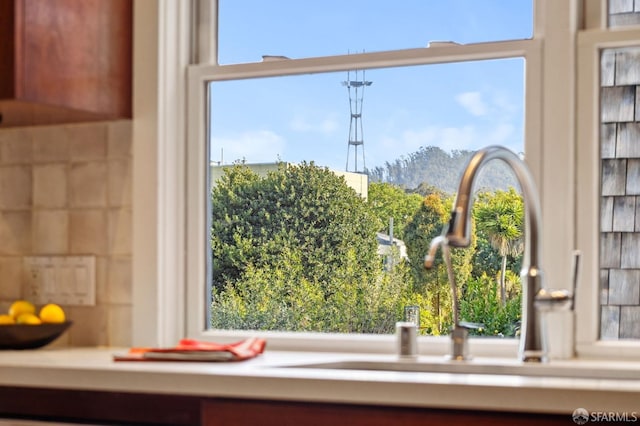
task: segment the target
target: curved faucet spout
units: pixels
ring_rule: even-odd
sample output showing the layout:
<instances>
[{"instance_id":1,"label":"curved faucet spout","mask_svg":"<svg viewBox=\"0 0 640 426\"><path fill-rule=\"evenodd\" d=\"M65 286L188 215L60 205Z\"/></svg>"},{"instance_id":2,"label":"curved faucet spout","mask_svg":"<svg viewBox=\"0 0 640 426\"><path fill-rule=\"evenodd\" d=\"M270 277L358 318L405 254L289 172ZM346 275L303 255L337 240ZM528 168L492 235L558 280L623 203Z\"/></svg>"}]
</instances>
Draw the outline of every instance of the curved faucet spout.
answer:
<instances>
[{"instance_id":1,"label":"curved faucet spout","mask_svg":"<svg viewBox=\"0 0 640 426\"><path fill-rule=\"evenodd\" d=\"M456 247L468 247L471 239L471 208L474 197L472 192L475 180L479 172L488 161L495 159L502 160L509 165L515 174L520 185L524 197L525 217L525 247L521 273L522 287L522 318L520 344L520 358L525 361L544 361L546 357L545 344L534 306L534 299L539 290L542 289L541 250L539 239L541 231L541 213L539 199L535 183L525 163L514 153L506 148L499 146L490 146L476 152L469 161L462 175L452 213L445 235L449 245Z\"/></svg>"},{"instance_id":2,"label":"curved faucet spout","mask_svg":"<svg viewBox=\"0 0 640 426\"><path fill-rule=\"evenodd\" d=\"M428 269L432 268L434 264L437 251L439 247L442 247L443 254L443 258L446 268L449 282L451 287L452 293L453 327L456 329L460 328L458 301L458 293L449 246L447 239L442 235L433 239L430 245L429 251L424 260L424 267Z\"/></svg>"},{"instance_id":3,"label":"curved faucet spout","mask_svg":"<svg viewBox=\"0 0 640 426\"><path fill-rule=\"evenodd\" d=\"M494 159L499 159L508 164L513 171L521 187L524 199L525 213L525 248L523 265L537 266L541 259L541 249L538 243L541 227L541 216L539 199L535 183L525 163L514 153L506 148L499 146L490 146L476 152L469 161L464 171L460 181L456 199L452 210L452 214L446 236L450 245L457 247L468 247L470 243L471 225L471 209L473 201L473 187L477 175L486 163Z\"/></svg>"}]
</instances>

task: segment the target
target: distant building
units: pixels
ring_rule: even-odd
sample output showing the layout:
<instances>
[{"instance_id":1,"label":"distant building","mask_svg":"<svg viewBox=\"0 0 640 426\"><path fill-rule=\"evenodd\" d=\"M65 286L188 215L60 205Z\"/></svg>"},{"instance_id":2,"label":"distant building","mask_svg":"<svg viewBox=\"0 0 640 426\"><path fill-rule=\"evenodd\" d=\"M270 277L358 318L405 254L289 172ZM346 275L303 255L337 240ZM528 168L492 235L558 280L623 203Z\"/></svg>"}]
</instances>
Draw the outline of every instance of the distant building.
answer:
<instances>
[{"instance_id":1,"label":"distant building","mask_svg":"<svg viewBox=\"0 0 640 426\"><path fill-rule=\"evenodd\" d=\"M395 247L397 248L400 259L404 260L408 260L407 248L405 244L402 240L395 238L391 239L389 235L379 232L376 235L378 245L377 254L381 256L388 256L392 254L392 248Z\"/></svg>"}]
</instances>

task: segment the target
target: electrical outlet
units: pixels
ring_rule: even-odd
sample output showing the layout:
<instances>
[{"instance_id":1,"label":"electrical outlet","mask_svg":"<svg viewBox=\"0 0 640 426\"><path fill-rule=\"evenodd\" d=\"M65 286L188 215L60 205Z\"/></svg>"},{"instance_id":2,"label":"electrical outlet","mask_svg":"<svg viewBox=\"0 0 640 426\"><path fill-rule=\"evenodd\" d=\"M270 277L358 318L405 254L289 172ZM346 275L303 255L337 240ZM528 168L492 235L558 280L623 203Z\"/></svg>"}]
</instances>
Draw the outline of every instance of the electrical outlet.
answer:
<instances>
[{"instance_id":1,"label":"electrical outlet","mask_svg":"<svg viewBox=\"0 0 640 426\"><path fill-rule=\"evenodd\" d=\"M28 298L36 304L56 303L62 305L79 305L94 306L96 289L95 278L95 256L38 256L24 258L25 275L27 279Z\"/></svg>"}]
</instances>

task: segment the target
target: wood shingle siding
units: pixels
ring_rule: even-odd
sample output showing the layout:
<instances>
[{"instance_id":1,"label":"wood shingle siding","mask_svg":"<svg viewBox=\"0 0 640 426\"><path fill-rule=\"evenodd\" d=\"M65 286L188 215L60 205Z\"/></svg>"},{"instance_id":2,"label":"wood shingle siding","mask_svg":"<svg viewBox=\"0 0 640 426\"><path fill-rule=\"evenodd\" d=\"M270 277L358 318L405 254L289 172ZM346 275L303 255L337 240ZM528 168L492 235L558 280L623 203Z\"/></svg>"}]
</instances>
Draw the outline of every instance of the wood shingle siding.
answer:
<instances>
[{"instance_id":1,"label":"wood shingle siding","mask_svg":"<svg viewBox=\"0 0 640 426\"><path fill-rule=\"evenodd\" d=\"M608 0L609 26L612 27L636 25L640 24L640 0Z\"/></svg>"},{"instance_id":2,"label":"wood shingle siding","mask_svg":"<svg viewBox=\"0 0 640 426\"><path fill-rule=\"evenodd\" d=\"M600 152L601 156L600 251L600 325L601 339L613 340L624 339L640 339L640 48L605 49L601 56ZM640 25L640 0L609 0L609 26Z\"/></svg>"}]
</instances>

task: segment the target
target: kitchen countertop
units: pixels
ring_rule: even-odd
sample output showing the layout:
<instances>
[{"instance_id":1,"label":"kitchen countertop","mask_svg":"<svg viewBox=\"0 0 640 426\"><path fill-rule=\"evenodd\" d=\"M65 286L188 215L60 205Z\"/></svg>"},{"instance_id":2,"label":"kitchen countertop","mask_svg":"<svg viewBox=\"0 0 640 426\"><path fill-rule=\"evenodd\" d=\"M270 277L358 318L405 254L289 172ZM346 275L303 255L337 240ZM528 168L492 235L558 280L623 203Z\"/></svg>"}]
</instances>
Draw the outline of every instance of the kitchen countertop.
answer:
<instances>
[{"instance_id":1,"label":"kitchen countertop","mask_svg":"<svg viewBox=\"0 0 640 426\"><path fill-rule=\"evenodd\" d=\"M23 351L0 351L0 386L10 386L166 394L235 398L380 405L542 413L571 414L577 407L593 411L628 413L640 412L640 379L626 379L563 377L539 377L520 375L348 370L281 367L310 363L355 360L386 362L397 361L397 356L376 354L281 352L268 350L257 358L237 363L191 362L113 362L113 354L127 351L120 348L73 348L69 349L46 349ZM551 362L550 367L562 369L577 365L587 368L602 369L608 367L627 369L633 377L640 375L640 362L607 362L574 360ZM440 357L420 356L415 362L446 362ZM516 360L493 360L517 366ZM482 363L480 358L471 362Z\"/></svg>"}]
</instances>

